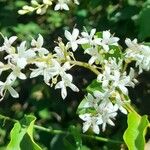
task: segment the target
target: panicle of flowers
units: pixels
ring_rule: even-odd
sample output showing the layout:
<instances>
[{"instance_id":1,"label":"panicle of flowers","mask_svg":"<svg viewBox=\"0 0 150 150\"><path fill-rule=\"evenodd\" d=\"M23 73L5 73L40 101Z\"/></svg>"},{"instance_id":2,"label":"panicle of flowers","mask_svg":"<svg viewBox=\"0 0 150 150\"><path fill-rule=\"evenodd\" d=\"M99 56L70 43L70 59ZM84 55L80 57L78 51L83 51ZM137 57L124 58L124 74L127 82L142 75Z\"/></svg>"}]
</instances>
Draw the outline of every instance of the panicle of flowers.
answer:
<instances>
[{"instance_id":1,"label":"panicle of flowers","mask_svg":"<svg viewBox=\"0 0 150 150\"><path fill-rule=\"evenodd\" d=\"M17 79L25 80L28 77L23 73L27 65L33 64L31 65L33 66L34 64L34 68L30 68L31 71L30 78L33 78L41 75L42 76L44 81L47 85L51 86L55 85L55 89L61 89L61 95L63 99L65 99L67 95L67 87L70 87L73 91L77 92L80 90L72 83L73 79L72 75L66 72L67 71L72 67L69 62L66 62L69 60L74 59L73 53L68 51L69 48L62 42L60 38L59 39L58 45L54 49L54 54L50 53L47 49L43 47L44 41L43 37L39 34L38 38L36 39L32 38L31 45L28 49L26 43L26 41L21 42L19 46L16 46L18 47L13 46L17 38L16 36L13 36L9 38L5 37L4 38L4 42L2 46L0 48L1 52L5 52L7 54L4 58L4 60L8 62L6 64L0 61L0 75L5 71L9 70L9 74L6 78L6 81L4 82L1 81L0 88L0 94L2 98L0 99L3 99L6 92L7 91L9 91L12 97L17 98L19 97L19 94L13 89L12 91L12 87Z\"/></svg>"},{"instance_id":2,"label":"panicle of flowers","mask_svg":"<svg viewBox=\"0 0 150 150\"><path fill-rule=\"evenodd\" d=\"M106 53L109 53L109 50L111 50L111 47L109 46L116 45L117 47L119 39L118 37L114 37L109 31L103 31L101 35L97 34L95 28L90 31L90 33L86 32L88 31L81 32L81 36L79 33L79 30L76 28L74 28L71 34L67 29L65 32L65 36L69 42L67 43L68 47L69 47L74 51L76 51L79 45L85 46L86 48L84 52L85 53L89 54L92 57L89 60L89 64L92 65L93 63L100 64L104 61L104 57L102 55Z\"/></svg>"},{"instance_id":3,"label":"panicle of flowers","mask_svg":"<svg viewBox=\"0 0 150 150\"><path fill-rule=\"evenodd\" d=\"M31 6L27 5L23 6L21 10L18 11L18 13L22 15L27 13L36 11L37 14L44 15L42 14L46 13L47 9L54 4L54 9L55 11L60 10L64 10L68 11L69 9L69 5L70 3L74 3L78 5L79 5L79 4L78 0L57 0L56 2L53 0L42 0L40 4L37 0L31 0Z\"/></svg>"},{"instance_id":4,"label":"panicle of flowers","mask_svg":"<svg viewBox=\"0 0 150 150\"><path fill-rule=\"evenodd\" d=\"M61 89L61 96L64 100L67 95L67 90L68 86L72 91L78 92L79 90L77 86L73 84L73 76L68 72L74 65L78 65L87 68L96 73L97 77L95 81L98 88L93 89L92 91L88 91L87 95L80 104L78 109L85 110L80 112L79 113L79 117L84 121L83 126L83 132L85 132L91 127L94 133L99 134L100 130L105 131L107 125L115 126L114 121L116 118L118 111L122 112L123 114L127 114L127 110L124 108L125 104L129 102L128 93L127 87L134 87L137 82L135 78L135 72L133 68L130 68L129 72L126 71L127 64L133 61L136 61L136 64L139 68L139 74L144 70L150 70L150 47L146 45L142 44L138 44L136 39L132 41L130 39L126 39L125 42L128 47L126 51L122 52L122 47L118 44L119 38L111 34L110 31L96 32L96 29L93 29L89 32L85 31L81 32L75 27L72 32L65 30L64 34L66 39L67 39L67 43L64 43L62 39L58 38L57 46L54 49L53 53L43 47L44 43L43 37L39 34L37 39L32 38L29 49L27 46L26 41L21 42L18 46L14 46L17 39L16 35L9 38L4 37L4 43L0 48L0 52L5 52L4 59L6 63L0 62L0 75L2 75L5 71L9 70L9 73L5 81L0 81L0 94L3 99L7 90L13 98L18 98L19 96L18 92L13 88L14 84L17 79L25 80L27 77L24 72L27 65L31 65L30 72L30 78L34 78L40 76L42 76L45 83L49 86L54 86L55 89ZM83 48L85 53L90 56L88 63L76 60L74 56L74 52L79 48ZM63 5L63 1L59 1L58 5ZM57 6L61 9L62 6Z\"/></svg>"},{"instance_id":5,"label":"panicle of flowers","mask_svg":"<svg viewBox=\"0 0 150 150\"><path fill-rule=\"evenodd\" d=\"M94 133L99 134L100 130L100 126L102 126L102 131L106 131L106 125L108 124L112 126L114 126L115 125L113 121L117 115L117 111L120 110L122 113L127 114L127 110L124 107L125 103L129 102L125 99L125 96L128 96L128 92L127 87L128 86L134 87L137 82L136 78L135 80L134 70L131 68L128 76L125 70L123 73L122 69L123 71L123 60L119 59L118 63L115 58L111 58L109 59L104 61L102 72L97 77L97 81L101 90L96 90L92 93L87 93L89 94L85 97L84 104L81 109L86 109L86 113L80 114L79 117L84 121L83 126L83 132L85 132L91 127Z\"/></svg>"}]
</instances>

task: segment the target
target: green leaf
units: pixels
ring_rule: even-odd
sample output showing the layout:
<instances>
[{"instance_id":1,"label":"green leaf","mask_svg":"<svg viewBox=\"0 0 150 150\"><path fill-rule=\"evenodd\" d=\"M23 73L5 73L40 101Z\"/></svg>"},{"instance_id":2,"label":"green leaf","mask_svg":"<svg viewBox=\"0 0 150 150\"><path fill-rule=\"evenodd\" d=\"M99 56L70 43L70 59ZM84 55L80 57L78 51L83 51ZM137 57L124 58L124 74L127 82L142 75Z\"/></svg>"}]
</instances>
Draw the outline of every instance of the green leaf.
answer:
<instances>
[{"instance_id":1,"label":"green leaf","mask_svg":"<svg viewBox=\"0 0 150 150\"><path fill-rule=\"evenodd\" d=\"M91 48L91 45L89 44L83 44L81 45L84 50L89 49L87 48Z\"/></svg>"},{"instance_id":2,"label":"green leaf","mask_svg":"<svg viewBox=\"0 0 150 150\"><path fill-rule=\"evenodd\" d=\"M144 150L145 140L145 136L147 127L149 123L146 115L142 117L141 117L138 115L134 113L129 113L128 116L128 127L123 136L125 142L129 150Z\"/></svg>"},{"instance_id":3,"label":"green leaf","mask_svg":"<svg viewBox=\"0 0 150 150\"><path fill-rule=\"evenodd\" d=\"M105 58L106 59L108 60L109 57L113 57L117 59L117 60L123 57L122 51L120 46L119 46L112 45L108 47L110 47L109 53L106 53Z\"/></svg>"},{"instance_id":4,"label":"green leaf","mask_svg":"<svg viewBox=\"0 0 150 150\"><path fill-rule=\"evenodd\" d=\"M92 82L86 89L89 93L93 93L95 90L102 91L103 91L101 83L97 82L97 80L95 78Z\"/></svg>"},{"instance_id":5,"label":"green leaf","mask_svg":"<svg viewBox=\"0 0 150 150\"><path fill-rule=\"evenodd\" d=\"M150 16L150 8L148 7L146 8L145 8L141 11L138 22L139 26L139 37L142 41L143 40L150 37L150 18L149 20Z\"/></svg>"},{"instance_id":6,"label":"green leaf","mask_svg":"<svg viewBox=\"0 0 150 150\"><path fill-rule=\"evenodd\" d=\"M11 131L10 136L11 134L11 139L8 145L6 150L27 150L25 149L32 150L43 150L34 142L33 135L33 129L34 123L36 119L34 116L30 115L27 115L29 116L25 116L19 123L19 120L16 124L15 122L13 129Z\"/></svg>"},{"instance_id":7,"label":"green leaf","mask_svg":"<svg viewBox=\"0 0 150 150\"><path fill-rule=\"evenodd\" d=\"M20 147L20 143L23 138L24 134L25 136L26 130L27 129L23 129L22 130L21 125L18 121L16 124L15 122L13 129L11 131L10 135L11 139L9 144L8 145L6 150L21 150Z\"/></svg>"}]
</instances>

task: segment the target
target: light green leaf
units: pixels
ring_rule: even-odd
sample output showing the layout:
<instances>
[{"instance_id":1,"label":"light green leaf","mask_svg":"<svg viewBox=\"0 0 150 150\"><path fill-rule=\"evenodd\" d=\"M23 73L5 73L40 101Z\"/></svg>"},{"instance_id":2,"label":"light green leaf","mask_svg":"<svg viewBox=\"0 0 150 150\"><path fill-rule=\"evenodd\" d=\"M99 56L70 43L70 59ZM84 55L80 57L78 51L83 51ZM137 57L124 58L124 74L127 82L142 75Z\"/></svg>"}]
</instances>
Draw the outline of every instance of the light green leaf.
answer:
<instances>
[{"instance_id":1,"label":"light green leaf","mask_svg":"<svg viewBox=\"0 0 150 150\"><path fill-rule=\"evenodd\" d=\"M30 115L27 115L29 116L25 116L19 123L19 120L16 124L15 122L13 129L12 128L10 135L11 133L11 139L8 145L6 150L27 150L25 149L32 150L43 150L34 142L33 135L33 129L34 123L36 119L34 116Z\"/></svg>"},{"instance_id":2,"label":"light green leaf","mask_svg":"<svg viewBox=\"0 0 150 150\"><path fill-rule=\"evenodd\" d=\"M125 142L129 150L144 150L145 141L145 137L146 131L148 124L149 123L146 115L142 117L141 117L138 115L134 113L129 113L128 116L128 127L123 136Z\"/></svg>"},{"instance_id":3,"label":"light green leaf","mask_svg":"<svg viewBox=\"0 0 150 150\"><path fill-rule=\"evenodd\" d=\"M95 80L91 81L93 82L85 89L89 92L92 93L96 90L101 91L103 90L102 87L101 83L97 82L96 78Z\"/></svg>"},{"instance_id":4,"label":"light green leaf","mask_svg":"<svg viewBox=\"0 0 150 150\"><path fill-rule=\"evenodd\" d=\"M11 139L9 144L8 145L6 150L21 150L20 147L20 143L23 138L24 134L25 136L26 130L26 129L21 128L21 124L18 122L16 123L15 124L12 130L11 131L10 135Z\"/></svg>"},{"instance_id":5,"label":"light green leaf","mask_svg":"<svg viewBox=\"0 0 150 150\"><path fill-rule=\"evenodd\" d=\"M84 50L89 49L87 48L91 48L90 44L83 44L81 45Z\"/></svg>"}]
</instances>

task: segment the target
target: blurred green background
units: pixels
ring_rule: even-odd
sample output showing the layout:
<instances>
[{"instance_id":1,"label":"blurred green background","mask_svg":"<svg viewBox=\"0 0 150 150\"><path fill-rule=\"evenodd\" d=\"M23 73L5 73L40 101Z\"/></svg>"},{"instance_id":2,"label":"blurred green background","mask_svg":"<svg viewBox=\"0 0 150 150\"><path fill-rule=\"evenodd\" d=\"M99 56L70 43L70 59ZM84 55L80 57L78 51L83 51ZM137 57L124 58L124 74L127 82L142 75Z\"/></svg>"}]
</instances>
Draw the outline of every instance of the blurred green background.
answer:
<instances>
[{"instance_id":1,"label":"blurred green background","mask_svg":"<svg viewBox=\"0 0 150 150\"><path fill-rule=\"evenodd\" d=\"M45 46L52 52L56 44L54 43L60 35L60 37L64 38L64 29L72 30L75 25L81 31L85 26L89 32L93 28L98 29L96 31L109 30L120 38L120 44L124 46L124 41L127 36L132 39L136 38L140 41L150 42L150 0L80 0L80 6L71 6L69 11L53 11L53 8L49 8L46 14L41 16L34 13L21 16L16 12L23 6L30 3L30 0L0 0L0 32L6 36L18 35L19 41L26 40L31 41L31 37L37 37L39 33L42 34L45 40ZM26 114L34 114L37 118L37 124L47 127L53 127L56 129L68 130L71 124L79 127L80 130L82 126L82 122L75 113L78 105L83 98L85 93L85 89L95 76L91 73L83 68L75 67L70 72L74 77L74 83L79 87L80 91L79 93L75 93L68 89L68 97L63 101L60 95L60 90L56 91L52 88L49 87L42 82L43 78L28 79L25 81L18 81L17 88L20 94L20 99L14 99L7 94L5 98L0 104L0 113L17 119L21 118ZM150 114L150 72L145 72L138 78L139 84L133 89L129 89L131 98L140 114ZM68 148L68 141L73 144L75 144L74 140L68 136L52 135L43 132L35 131L35 140L42 146L44 150L69 150L72 148ZM108 138L117 139L121 139L126 126L126 116L119 114L116 121L116 126L112 128L108 127L105 133L101 133L100 136L104 136ZM92 140L83 139L83 145L86 145L84 150L119 150L121 145L99 142ZM0 120L0 150L3 150L9 141L9 133L13 125L9 122ZM80 54L83 52L79 53L76 53L76 58L84 61L88 60L88 56ZM0 37L0 44L4 40ZM4 56L0 53L0 59Z\"/></svg>"}]
</instances>

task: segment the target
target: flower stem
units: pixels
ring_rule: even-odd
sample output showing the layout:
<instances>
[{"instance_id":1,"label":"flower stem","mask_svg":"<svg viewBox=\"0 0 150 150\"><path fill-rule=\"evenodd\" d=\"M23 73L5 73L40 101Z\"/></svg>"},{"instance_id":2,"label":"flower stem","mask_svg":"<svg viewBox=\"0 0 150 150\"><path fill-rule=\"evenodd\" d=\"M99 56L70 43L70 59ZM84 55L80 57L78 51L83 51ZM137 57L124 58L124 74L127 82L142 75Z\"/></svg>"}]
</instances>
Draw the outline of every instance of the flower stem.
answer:
<instances>
[{"instance_id":1,"label":"flower stem","mask_svg":"<svg viewBox=\"0 0 150 150\"><path fill-rule=\"evenodd\" d=\"M87 138L103 142L106 142L118 144L122 144L124 142L122 141L114 140L110 139L97 136L94 135L80 134L83 138ZM40 130L46 132L50 134L61 134L70 135L72 134L68 131L59 130L55 130L51 128L46 128L38 125L34 125L34 129ZM0 114L0 119L4 119L5 122L7 120L15 123L19 121L15 119L13 119L11 118Z\"/></svg>"},{"instance_id":2,"label":"flower stem","mask_svg":"<svg viewBox=\"0 0 150 150\"><path fill-rule=\"evenodd\" d=\"M101 74L100 73L95 67L85 62L77 61L70 61L68 62L74 65L80 66L86 68L90 70L97 75Z\"/></svg>"}]
</instances>

